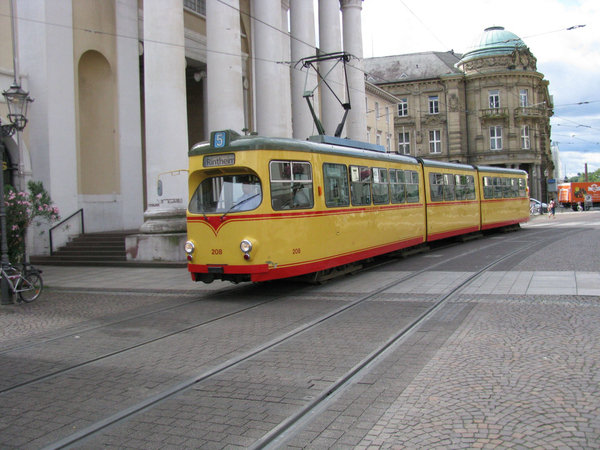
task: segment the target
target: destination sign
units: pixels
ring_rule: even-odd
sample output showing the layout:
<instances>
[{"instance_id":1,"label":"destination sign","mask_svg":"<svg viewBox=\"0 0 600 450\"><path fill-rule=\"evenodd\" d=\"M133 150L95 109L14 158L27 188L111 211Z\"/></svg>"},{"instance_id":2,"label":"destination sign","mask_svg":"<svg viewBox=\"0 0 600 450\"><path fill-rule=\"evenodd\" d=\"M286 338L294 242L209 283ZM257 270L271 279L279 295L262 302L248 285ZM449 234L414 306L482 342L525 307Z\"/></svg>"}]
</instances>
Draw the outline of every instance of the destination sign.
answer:
<instances>
[{"instance_id":1,"label":"destination sign","mask_svg":"<svg viewBox=\"0 0 600 450\"><path fill-rule=\"evenodd\" d=\"M235 165L235 154L224 154L222 155L208 155L204 156L203 163L204 167L214 167L231 165Z\"/></svg>"}]
</instances>

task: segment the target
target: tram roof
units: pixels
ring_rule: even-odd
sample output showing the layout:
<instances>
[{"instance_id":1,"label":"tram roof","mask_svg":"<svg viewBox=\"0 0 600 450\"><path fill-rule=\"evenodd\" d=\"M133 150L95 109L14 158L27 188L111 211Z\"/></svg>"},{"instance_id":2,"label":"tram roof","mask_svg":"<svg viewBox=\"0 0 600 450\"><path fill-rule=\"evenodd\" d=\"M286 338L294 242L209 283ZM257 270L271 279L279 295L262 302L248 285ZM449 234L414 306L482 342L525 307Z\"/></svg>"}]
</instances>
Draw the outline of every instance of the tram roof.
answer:
<instances>
[{"instance_id":1,"label":"tram roof","mask_svg":"<svg viewBox=\"0 0 600 450\"><path fill-rule=\"evenodd\" d=\"M321 136L304 141L296 139L268 137L254 135L242 136L232 130L211 132L211 141L195 144L188 153L189 157L232 151L279 150L315 153L396 162L415 165L422 164L426 166L453 169L459 169L491 173L517 174L527 176L527 172L519 169L463 164L438 161L384 152L380 150L381 146L376 146L372 144L326 136ZM217 137L222 140L217 144Z\"/></svg>"},{"instance_id":2,"label":"tram roof","mask_svg":"<svg viewBox=\"0 0 600 450\"><path fill-rule=\"evenodd\" d=\"M415 165L419 164L418 158L392 153L383 152L375 148L374 144L363 143L365 147L361 147L359 142L348 140L349 146L343 144L344 139L335 139L328 137L320 142L316 142L309 140L304 141L296 139L267 137L254 135L248 136L242 136L231 130L227 130L223 132L212 132L210 141L197 144L193 146L188 155L193 156L234 151L269 150L282 150L326 154L398 162ZM224 145L215 146L215 133L225 133Z\"/></svg>"},{"instance_id":3,"label":"tram roof","mask_svg":"<svg viewBox=\"0 0 600 450\"><path fill-rule=\"evenodd\" d=\"M418 158L422 163L424 167L432 167L454 169L459 168L459 169L482 172L491 173L500 173L514 175L527 175L527 172L519 169L514 169L508 168L466 164L445 162L425 159L423 158Z\"/></svg>"},{"instance_id":4,"label":"tram roof","mask_svg":"<svg viewBox=\"0 0 600 450\"><path fill-rule=\"evenodd\" d=\"M486 166L476 165L474 166L479 172L498 173L512 174L514 175L518 174L527 176L529 174L525 171L520 169L515 169L498 167Z\"/></svg>"},{"instance_id":5,"label":"tram roof","mask_svg":"<svg viewBox=\"0 0 600 450\"><path fill-rule=\"evenodd\" d=\"M453 169L460 169L470 171L476 171L476 169L473 165L458 163L453 163L426 159L422 158L417 158L422 162L423 166L428 167L444 168Z\"/></svg>"}]
</instances>

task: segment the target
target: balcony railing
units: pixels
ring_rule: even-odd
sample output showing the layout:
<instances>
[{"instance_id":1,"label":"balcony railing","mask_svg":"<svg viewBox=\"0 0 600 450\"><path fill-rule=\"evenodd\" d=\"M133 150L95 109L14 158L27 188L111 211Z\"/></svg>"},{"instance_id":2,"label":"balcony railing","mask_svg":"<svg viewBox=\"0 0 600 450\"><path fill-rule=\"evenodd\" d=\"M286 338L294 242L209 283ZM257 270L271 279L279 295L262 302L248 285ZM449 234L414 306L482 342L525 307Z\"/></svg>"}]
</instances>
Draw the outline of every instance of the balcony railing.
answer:
<instances>
[{"instance_id":1,"label":"balcony railing","mask_svg":"<svg viewBox=\"0 0 600 450\"><path fill-rule=\"evenodd\" d=\"M480 110L482 115L483 120L484 119L491 119L504 118L508 117L508 108L490 108L488 109L484 109Z\"/></svg>"},{"instance_id":2,"label":"balcony railing","mask_svg":"<svg viewBox=\"0 0 600 450\"><path fill-rule=\"evenodd\" d=\"M546 112L546 108L532 107L519 107L515 109L515 117L527 116L536 117L540 117L545 116Z\"/></svg>"}]
</instances>

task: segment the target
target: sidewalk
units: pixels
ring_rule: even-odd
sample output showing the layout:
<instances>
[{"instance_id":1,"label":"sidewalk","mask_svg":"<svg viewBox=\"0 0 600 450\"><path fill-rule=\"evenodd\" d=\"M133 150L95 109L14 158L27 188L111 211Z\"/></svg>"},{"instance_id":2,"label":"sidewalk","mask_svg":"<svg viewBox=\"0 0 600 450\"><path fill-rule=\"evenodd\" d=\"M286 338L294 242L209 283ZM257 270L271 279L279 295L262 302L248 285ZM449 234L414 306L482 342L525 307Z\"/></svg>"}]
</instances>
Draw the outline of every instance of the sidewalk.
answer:
<instances>
[{"instance_id":1,"label":"sidewalk","mask_svg":"<svg viewBox=\"0 0 600 450\"><path fill-rule=\"evenodd\" d=\"M186 268L141 268L103 267L39 266L43 273L44 286L48 288L60 288L94 290L130 290L155 291L181 291L185 292L194 291L216 290L232 284L217 281L209 285L202 283L194 282Z\"/></svg>"},{"instance_id":2,"label":"sidewalk","mask_svg":"<svg viewBox=\"0 0 600 450\"><path fill-rule=\"evenodd\" d=\"M187 292L211 291L233 286L228 282L216 281L210 284L192 281L191 277L185 269L116 268L40 266L43 271L44 286L49 289L55 288L75 290L96 291L132 290L146 292ZM504 271L486 273L465 290L464 294L499 295L600 295L600 273L583 271ZM443 293L451 286L469 277L472 272L428 272L403 285L402 293L421 294ZM334 287L326 285L321 289L326 292Z\"/></svg>"}]
</instances>

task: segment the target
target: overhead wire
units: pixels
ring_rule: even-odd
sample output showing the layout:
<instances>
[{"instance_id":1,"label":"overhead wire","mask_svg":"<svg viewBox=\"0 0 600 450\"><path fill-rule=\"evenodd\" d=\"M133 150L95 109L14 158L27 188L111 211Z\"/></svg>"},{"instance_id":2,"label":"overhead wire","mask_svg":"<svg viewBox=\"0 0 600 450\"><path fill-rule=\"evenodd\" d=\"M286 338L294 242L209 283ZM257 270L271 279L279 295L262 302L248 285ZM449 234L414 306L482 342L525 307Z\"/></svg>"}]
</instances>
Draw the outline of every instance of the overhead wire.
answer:
<instances>
[{"instance_id":1,"label":"overhead wire","mask_svg":"<svg viewBox=\"0 0 600 450\"><path fill-rule=\"evenodd\" d=\"M77 27L70 25L66 25L28 18L22 17L16 17L17 20L27 21L44 25L66 28L70 30L135 40L140 41L139 36L132 36L116 33ZM252 15L232 6L221 0L216 0L255 21L286 35L289 39L294 39L303 44L318 51L317 47L298 38L285 31L274 26ZM249 55L249 58L254 61L260 61L277 64L284 64L289 65L291 70L301 70L294 67L294 61L284 61L259 58L254 55ZM187 44L180 44L144 38L142 42L161 44L184 48L188 47L195 48ZM402 0L403 5L423 26L426 30L430 33L447 49L447 47L426 25ZM547 34L584 27L586 25L577 25L568 28L556 30L529 36L524 39L531 37L535 37ZM393 83L393 81L387 80L381 77L363 70L366 75L379 79L381 83ZM235 56L242 56L242 54L234 54L206 49L201 49L214 53ZM406 88L410 93L417 96L426 97L426 94ZM455 57L457 62L461 59L451 50L446 53ZM445 107L449 106L443 100L438 98L440 107ZM571 105L578 105L598 102L599 100L583 102L576 103ZM472 111L464 110L459 106L464 114L472 114L477 113ZM0 16L11 17L10 15L4 14L0 14ZM508 91L511 95L518 96L515 93ZM395 117L395 112L390 114ZM476 69L475 71L481 73ZM420 80L413 80L417 82Z\"/></svg>"}]
</instances>

